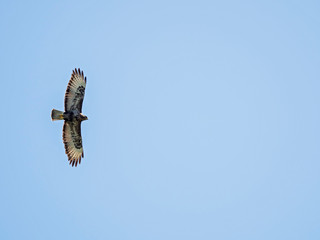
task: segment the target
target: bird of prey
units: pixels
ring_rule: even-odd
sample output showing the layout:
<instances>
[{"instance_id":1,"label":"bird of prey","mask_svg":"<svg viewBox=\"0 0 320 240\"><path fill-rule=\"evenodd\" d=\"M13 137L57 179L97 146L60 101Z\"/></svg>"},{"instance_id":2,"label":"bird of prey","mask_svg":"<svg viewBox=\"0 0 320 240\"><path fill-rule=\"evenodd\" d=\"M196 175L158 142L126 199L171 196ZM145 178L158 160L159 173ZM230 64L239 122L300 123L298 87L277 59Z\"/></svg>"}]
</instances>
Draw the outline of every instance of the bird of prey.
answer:
<instances>
[{"instance_id":1,"label":"bird of prey","mask_svg":"<svg viewBox=\"0 0 320 240\"><path fill-rule=\"evenodd\" d=\"M82 144L81 129L81 121L88 120L87 116L82 114L82 106L85 92L86 82L86 76L85 78L82 70L78 69L73 70L70 81L69 81L65 95L64 102L65 107L64 112L52 108L51 117L52 121L57 120L64 120L63 131L63 141L65 148L65 153L67 154L69 162L72 166L76 166L81 163L81 158L84 157L84 153Z\"/></svg>"}]
</instances>

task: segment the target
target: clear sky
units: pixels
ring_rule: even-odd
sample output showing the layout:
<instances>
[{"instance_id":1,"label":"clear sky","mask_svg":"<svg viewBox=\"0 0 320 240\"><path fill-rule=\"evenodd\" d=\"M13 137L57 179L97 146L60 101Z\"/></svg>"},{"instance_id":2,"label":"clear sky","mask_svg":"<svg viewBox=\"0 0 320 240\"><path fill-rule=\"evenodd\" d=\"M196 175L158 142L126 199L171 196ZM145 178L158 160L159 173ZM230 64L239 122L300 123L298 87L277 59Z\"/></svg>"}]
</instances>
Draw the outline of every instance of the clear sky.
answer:
<instances>
[{"instance_id":1,"label":"clear sky","mask_svg":"<svg viewBox=\"0 0 320 240\"><path fill-rule=\"evenodd\" d=\"M173 240L180 239L221 240L320 239L320 27L320 1L137 1L0 1L1 130L0 193L0 239L48 239ZM51 108L63 110L64 93L74 67L82 69L88 79L83 111L90 119L81 124L85 156L80 166L76 168L69 167L62 140L62 121L51 122L50 116Z\"/></svg>"}]
</instances>

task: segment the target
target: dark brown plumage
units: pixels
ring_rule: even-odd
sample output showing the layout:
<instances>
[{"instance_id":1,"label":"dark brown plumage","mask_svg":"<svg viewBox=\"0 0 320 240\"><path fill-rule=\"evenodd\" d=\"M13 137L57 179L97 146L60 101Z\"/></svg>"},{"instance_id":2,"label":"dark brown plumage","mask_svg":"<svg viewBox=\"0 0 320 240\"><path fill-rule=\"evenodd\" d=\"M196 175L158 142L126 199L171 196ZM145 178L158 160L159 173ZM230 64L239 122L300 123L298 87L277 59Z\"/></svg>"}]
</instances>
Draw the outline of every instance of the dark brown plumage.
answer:
<instances>
[{"instance_id":1,"label":"dark brown plumage","mask_svg":"<svg viewBox=\"0 0 320 240\"><path fill-rule=\"evenodd\" d=\"M82 144L81 129L81 122L88 119L87 117L82 114L82 106L85 92L86 82L86 78L83 73L80 69L75 69L72 73L71 78L68 84L64 100L65 110L64 112L53 109L51 114L52 120L64 120L63 133L63 142L65 146L65 151L68 157L69 162L72 166L76 166L81 163L81 158L84 157L84 153Z\"/></svg>"}]
</instances>

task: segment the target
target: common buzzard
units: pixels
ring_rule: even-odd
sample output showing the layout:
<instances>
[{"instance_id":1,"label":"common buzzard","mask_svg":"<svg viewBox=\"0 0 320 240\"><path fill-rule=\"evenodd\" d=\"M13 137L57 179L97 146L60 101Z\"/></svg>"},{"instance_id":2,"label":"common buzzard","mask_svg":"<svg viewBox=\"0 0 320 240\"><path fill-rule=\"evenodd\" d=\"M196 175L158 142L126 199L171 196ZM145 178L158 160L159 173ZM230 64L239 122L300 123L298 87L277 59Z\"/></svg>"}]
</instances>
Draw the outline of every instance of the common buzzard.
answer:
<instances>
[{"instance_id":1,"label":"common buzzard","mask_svg":"<svg viewBox=\"0 0 320 240\"><path fill-rule=\"evenodd\" d=\"M81 163L81 158L84 157L84 153L82 144L81 129L81 122L88 119L85 115L82 114L82 106L85 92L86 82L86 76L85 78L82 70L78 69L73 70L70 81L69 81L65 95L64 103L65 107L65 111L59 111L55 109L52 110L51 115L52 121L57 120L64 120L63 131L63 140L65 148L65 151L68 157L69 162L72 166L76 166Z\"/></svg>"}]
</instances>

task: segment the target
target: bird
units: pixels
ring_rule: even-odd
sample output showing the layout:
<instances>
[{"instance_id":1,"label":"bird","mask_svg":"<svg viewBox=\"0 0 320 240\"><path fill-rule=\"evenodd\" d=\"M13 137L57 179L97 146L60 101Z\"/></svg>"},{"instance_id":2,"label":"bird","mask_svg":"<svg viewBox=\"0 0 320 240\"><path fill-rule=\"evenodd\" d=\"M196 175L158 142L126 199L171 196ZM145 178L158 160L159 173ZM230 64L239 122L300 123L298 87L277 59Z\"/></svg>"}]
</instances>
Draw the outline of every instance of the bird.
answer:
<instances>
[{"instance_id":1,"label":"bird","mask_svg":"<svg viewBox=\"0 0 320 240\"><path fill-rule=\"evenodd\" d=\"M52 121L59 120L64 120L63 131L63 141L65 149L65 153L67 154L69 163L71 165L77 167L77 165L81 163L81 160L84 156L84 152L82 143L81 130L81 122L89 119L88 117L82 114L82 107L85 91L87 79L84 75L80 68L76 69L76 67L72 72L71 77L67 86L64 101L64 111L60 111L53 108L51 112L51 117Z\"/></svg>"}]
</instances>

